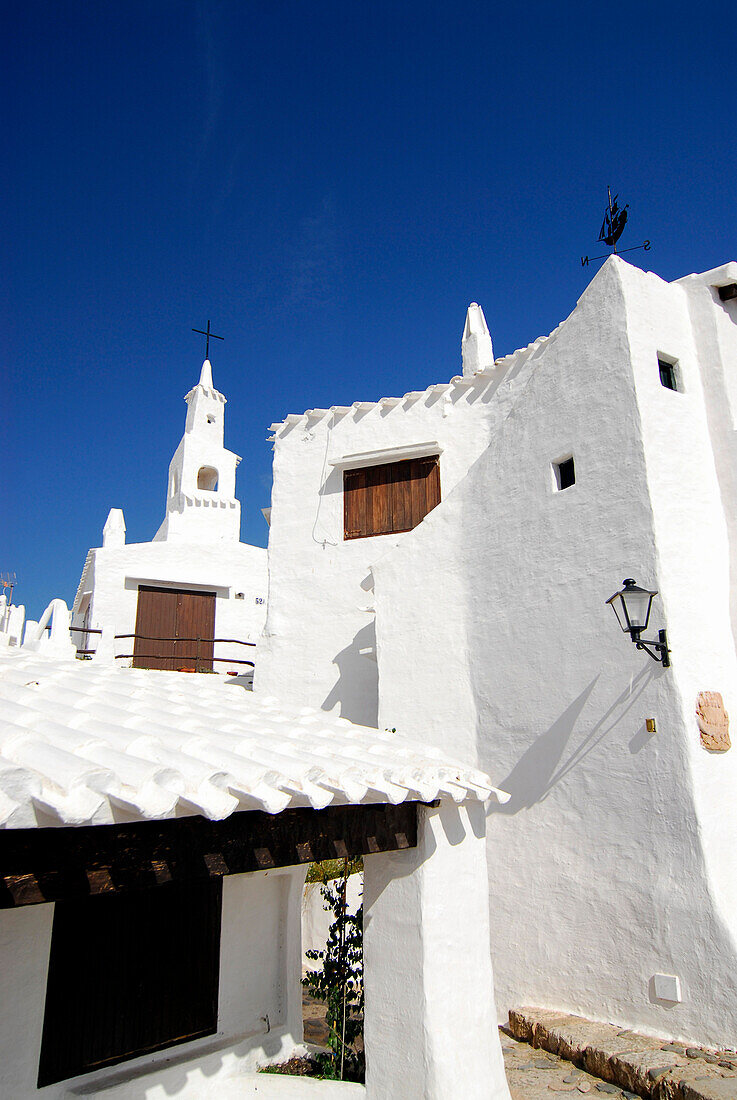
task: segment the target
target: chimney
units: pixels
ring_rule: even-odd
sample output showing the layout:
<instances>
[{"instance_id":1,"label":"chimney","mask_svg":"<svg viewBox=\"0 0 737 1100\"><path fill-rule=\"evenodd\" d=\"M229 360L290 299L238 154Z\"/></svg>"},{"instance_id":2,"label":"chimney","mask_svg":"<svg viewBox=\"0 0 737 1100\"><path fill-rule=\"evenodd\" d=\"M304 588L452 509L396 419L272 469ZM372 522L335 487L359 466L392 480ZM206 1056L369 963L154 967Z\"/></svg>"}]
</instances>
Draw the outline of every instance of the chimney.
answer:
<instances>
[{"instance_id":1,"label":"chimney","mask_svg":"<svg viewBox=\"0 0 737 1100\"><path fill-rule=\"evenodd\" d=\"M474 302L469 305L462 340L462 371L464 376L470 376L494 365L494 359L491 339L485 317L481 306Z\"/></svg>"}]
</instances>

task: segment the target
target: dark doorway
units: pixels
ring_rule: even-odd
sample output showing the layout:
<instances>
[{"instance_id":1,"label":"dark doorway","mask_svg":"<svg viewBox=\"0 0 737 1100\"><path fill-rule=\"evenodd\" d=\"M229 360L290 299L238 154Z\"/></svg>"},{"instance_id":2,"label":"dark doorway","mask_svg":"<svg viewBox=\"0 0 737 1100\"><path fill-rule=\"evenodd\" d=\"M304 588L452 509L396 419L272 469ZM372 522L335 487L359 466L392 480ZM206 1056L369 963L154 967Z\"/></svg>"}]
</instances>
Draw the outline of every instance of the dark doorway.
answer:
<instances>
[{"instance_id":1,"label":"dark doorway","mask_svg":"<svg viewBox=\"0 0 737 1100\"><path fill-rule=\"evenodd\" d=\"M215 593L157 587L141 585L139 589L134 648L133 667L154 669L211 671L213 666L215 615Z\"/></svg>"},{"instance_id":2,"label":"dark doorway","mask_svg":"<svg viewBox=\"0 0 737 1100\"><path fill-rule=\"evenodd\" d=\"M55 904L38 1083L40 1087L216 1031L217 1023L222 878L195 884L170 884L130 893L103 895Z\"/></svg>"}]
</instances>

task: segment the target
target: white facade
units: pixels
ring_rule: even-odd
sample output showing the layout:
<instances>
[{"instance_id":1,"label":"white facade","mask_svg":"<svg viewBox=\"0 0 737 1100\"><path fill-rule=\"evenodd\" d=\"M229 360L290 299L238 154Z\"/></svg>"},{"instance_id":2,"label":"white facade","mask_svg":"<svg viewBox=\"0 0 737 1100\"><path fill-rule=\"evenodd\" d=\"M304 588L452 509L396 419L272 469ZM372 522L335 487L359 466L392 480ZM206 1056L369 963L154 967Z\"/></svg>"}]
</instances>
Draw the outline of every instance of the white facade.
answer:
<instances>
[{"instance_id":1,"label":"white facade","mask_svg":"<svg viewBox=\"0 0 737 1100\"><path fill-rule=\"evenodd\" d=\"M239 542L240 504L235 495L236 467L241 459L223 446L225 397L213 387L210 362L204 361L199 382L186 396L187 410L184 434L169 466L165 518L151 543L125 544L125 522L121 509L112 509L104 526L102 547L89 550L73 606L72 627L103 628L112 636L135 633L139 585L215 592L215 637L255 643L261 633L266 613L267 581L266 550ZM253 648L221 643L215 646L215 672L241 671L248 666L230 665L219 659L253 659ZM97 636L73 632L73 638L79 649L96 649ZM133 639L120 639L115 654L132 653Z\"/></svg>"},{"instance_id":2,"label":"white facade","mask_svg":"<svg viewBox=\"0 0 737 1100\"><path fill-rule=\"evenodd\" d=\"M310 703L428 739L499 775L512 800L491 810L488 840L491 927L499 1013L514 1003L533 1003L707 1044L733 1044L737 1028L737 993L731 977L737 967L737 755L708 753L700 743L694 708L699 691L720 691L729 713L737 713L736 588L729 582L736 565L737 299L722 301L717 288L737 283L737 263L669 284L616 258L605 262L569 318L549 336L493 364L482 311L471 306L463 342L464 376L403 398L294 416L276 427L270 556L270 607L258 664L257 687L285 682ZM360 451L364 466L407 454L414 446L440 455L442 502L410 533L342 541L342 471ZM667 627L673 667L656 665L620 632L605 601L628 575L657 590L652 628ZM683 1001L658 998L656 975L679 975ZM555 466L573 457L576 483L560 491ZM661 384L658 359L672 365L676 391ZM647 734L646 718L656 719L657 733Z\"/></svg>"},{"instance_id":3,"label":"white facade","mask_svg":"<svg viewBox=\"0 0 737 1100\"><path fill-rule=\"evenodd\" d=\"M283 698L333 710L352 721L376 725L378 720L378 676L370 567L407 536L399 535L343 541L343 470L349 466L389 461L422 454L439 453L442 490L445 497L488 446L497 380L493 375L483 374L378 403L311 411L303 417L290 417L277 428L269 541L270 603L265 630L258 649L258 689Z\"/></svg>"}]
</instances>

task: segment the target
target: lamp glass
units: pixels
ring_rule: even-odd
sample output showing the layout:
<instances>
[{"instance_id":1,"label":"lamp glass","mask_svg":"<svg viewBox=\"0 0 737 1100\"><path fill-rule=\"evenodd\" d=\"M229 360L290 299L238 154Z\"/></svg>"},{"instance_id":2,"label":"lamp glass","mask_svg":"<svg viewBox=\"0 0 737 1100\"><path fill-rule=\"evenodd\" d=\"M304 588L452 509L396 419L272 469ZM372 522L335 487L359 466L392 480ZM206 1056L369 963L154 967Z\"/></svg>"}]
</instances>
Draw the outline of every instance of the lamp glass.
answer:
<instances>
[{"instance_id":1,"label":"lamp glass","mask_svg":"<svg viewBox=\"0 0 737 1100\"><path fill-rule=\"evenodd\" d=\"M648 624L652 601L657 592L644 589L636 584L631 578L624 582L623 589L610 598L608 602L612 607L623 631L638 634L646 628Z\"/></svg>"},{"instance_id":2,"label":"lamp glass","mask_svg":"<svg viewBox=\"0 0 737 1100\"><path fill-rule=\"evenodd\" d=\"M643 589L635 585L625 590L622 594L621 599L624 606L630 629L644 630L647 626L654 593Z\"/></svg>"}]
</instances>

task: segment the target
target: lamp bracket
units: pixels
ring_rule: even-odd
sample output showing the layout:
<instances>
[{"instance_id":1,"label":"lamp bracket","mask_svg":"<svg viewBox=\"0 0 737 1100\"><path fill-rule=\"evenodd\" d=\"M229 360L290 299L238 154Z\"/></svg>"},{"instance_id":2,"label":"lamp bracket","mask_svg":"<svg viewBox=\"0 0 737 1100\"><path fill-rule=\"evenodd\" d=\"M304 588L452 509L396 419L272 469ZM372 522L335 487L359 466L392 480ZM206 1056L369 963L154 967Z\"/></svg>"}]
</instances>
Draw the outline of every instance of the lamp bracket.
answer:
<instances>
[{"instance_id":1,"label":"lamp bracket","mask_svg":"<svg viewBox=\"0 0 737 1100\"><path fill-rule=\"evenodd\" d=\"M669 657L670 651L667 645L667 637L665 629L661 629L658 633L658 641L652 640L642 639L633 635L632 639L637 649L646 651L650 657L664 666L662 667L670 667L671 662Z\"/></svg>"}]
</instances>

